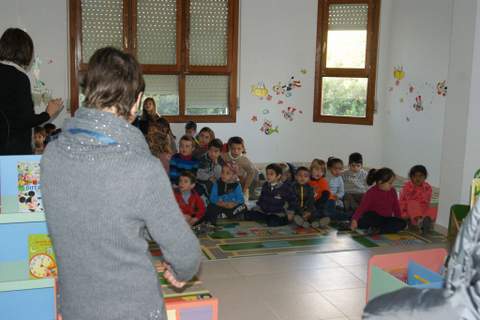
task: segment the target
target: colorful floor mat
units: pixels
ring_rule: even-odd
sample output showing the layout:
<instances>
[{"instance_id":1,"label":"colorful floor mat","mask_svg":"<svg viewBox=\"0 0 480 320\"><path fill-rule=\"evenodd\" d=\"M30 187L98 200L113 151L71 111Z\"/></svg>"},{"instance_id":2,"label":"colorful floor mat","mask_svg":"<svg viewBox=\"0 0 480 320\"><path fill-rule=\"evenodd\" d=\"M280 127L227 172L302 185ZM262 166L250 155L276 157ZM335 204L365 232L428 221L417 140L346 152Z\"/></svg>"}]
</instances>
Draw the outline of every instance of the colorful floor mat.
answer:
<instances>
[{"instance_id":1,"label":"colorful floor mat","mask_svg":"<svg viewBox=\"0 0 480 320\"><path fill-rule=\"evenodd\" d=\"M292 225L277 227L270 227L251 221L241 221L235 222L227 221L219 224L218 230L199 237L202 251L207 259L211 260L235 258L249 256L268 255L286 253L296 253L313 252L317 253L362 250L378 247L396 247L429 244L434 243L446 243L446 237L436 232L432 232L427 236L422 236L416 232L406 231L396 234L390 234L371 236L363 235L356 232L346 231L338 231L332 228L326 230L310 228L306 229ZM150 246L150 250L155 259L161 254L156 244L152 242Z\"/></svg>"},{"instance_id":2,"label":"colorful floor mat","mask_svg":"<svg viewBox=\"0 0 480 320\"><path fill-rule=\"evenodd\" d=\"M365 247L369 248L382 247L401 247L426 244L432 242L432 241L411 232L405 231L396 234L381 234L372 236L360 235L356 235L352 234L352 239L359 243Z\"/></svg>"},{"instance_id":3,"label":"colorful floor mat","mask_svg":"<svg viewBox=\"0 0 480 320\"><path fill-rule=\"evenodd\" d=\"M220 259L236 258L245 256L266 255L292 252L331 252L366 249L365 247L347 236L338 236L330 230L323 230L310 228L306 229L291 225L280 227L268 227L254 222L243 221L222 224L218 230L200 238L202 250L206 257L211 260Z\"/></svg>"}]
</instances>

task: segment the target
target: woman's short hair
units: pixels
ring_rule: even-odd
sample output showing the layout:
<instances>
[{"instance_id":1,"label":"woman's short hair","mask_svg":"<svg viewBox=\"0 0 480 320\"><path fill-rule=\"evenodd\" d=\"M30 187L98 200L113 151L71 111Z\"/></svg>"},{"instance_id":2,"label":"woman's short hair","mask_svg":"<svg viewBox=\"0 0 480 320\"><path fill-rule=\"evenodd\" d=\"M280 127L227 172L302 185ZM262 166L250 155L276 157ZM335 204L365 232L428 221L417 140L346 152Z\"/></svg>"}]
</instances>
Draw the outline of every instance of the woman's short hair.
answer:
<instances>
[{"instance_id":1,"label":"woman's short hair","mask_svg":"<svg viewBox=\"0 0 480 320\"><path fill-rule=\"evenodd\" d=\"M111 47L106 47L96 51L90 59L88 65L88 70L79 83L85 96L85 107L103 109L113 107L117 107L118 114L124 116L128 115L138 96L145 88L145 84L139 63L133 56Z\"/></svg>"},{"instance_id":2,"label":"woman's short hair","mask_svg":"<svg viewBox=\"0 0 480 320\"><path fill-rule=\"evenodd\" d=\"M0 39L0 61L3 60L12 62L23 67L27 67L31 64L33 57L34 47L33 42L31 38L27 33L20 29L16 28L8 28L3 34Z\"/></svg>"}]
</instances>

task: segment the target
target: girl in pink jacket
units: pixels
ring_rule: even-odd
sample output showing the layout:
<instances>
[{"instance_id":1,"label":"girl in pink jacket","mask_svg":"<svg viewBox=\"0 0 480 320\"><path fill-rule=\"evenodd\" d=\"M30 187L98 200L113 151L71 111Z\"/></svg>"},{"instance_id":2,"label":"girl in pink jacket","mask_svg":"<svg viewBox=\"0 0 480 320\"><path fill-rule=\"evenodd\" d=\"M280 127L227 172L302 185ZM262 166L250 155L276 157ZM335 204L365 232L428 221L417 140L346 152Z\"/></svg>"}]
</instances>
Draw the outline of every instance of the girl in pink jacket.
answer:
<instances>
[{"instance_id":1,"label":"girl in pink jacket","mask_svg":"<svg viewBox=\"0 0 480 320\"><path fill-rule=\"evenodd\" d=\"M425 229L427 223L429 229L433 218L428 215L432 193L432 188L426 180L428 174L424 165L415 165L410 170L409 174L410 180L406 181L400 193L400 205L402 217L409 219L412 225L416 225Z\"/></svg>"}]
</instances>

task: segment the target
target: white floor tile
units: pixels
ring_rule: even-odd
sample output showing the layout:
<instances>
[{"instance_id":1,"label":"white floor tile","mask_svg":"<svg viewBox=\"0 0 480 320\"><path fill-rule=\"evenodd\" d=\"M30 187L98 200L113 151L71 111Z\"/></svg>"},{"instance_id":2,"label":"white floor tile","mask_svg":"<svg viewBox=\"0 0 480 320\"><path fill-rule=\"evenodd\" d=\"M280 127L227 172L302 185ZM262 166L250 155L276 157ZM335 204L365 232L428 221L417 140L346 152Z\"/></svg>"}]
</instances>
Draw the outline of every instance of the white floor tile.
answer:
<instances>
[{"instance_id":1,"label":"white floor tile","mask_svg":"<svg viewBox=\"0 0 480 320\"><path fill-rule=\"evenodd\" d=\"M368 261L371 256L371 252L366 250L360 250L356 251L352 251L331 253L327 256L337 263L343 266L363 265L367 265Z\"/></svg>"},{"instance_id":2,"label":"white floor tile","mask_svg":"<svg viewBox=\"0 0 480 320\"><path fill-rule=\"evenodd\" d=\"M235 277L240 275L236 270L231 264L229 260L221 260L217 261L206 261L202 262L200 270L198 277L202 280L208 279L223 278L228 278Z\"/></svg>"},{"instance_id":3,"label":"white floor tile","mask_svg":"<svg viewBox=\"0 0 480 320\"><path fill-rule=\"evenodd\" d=\"M361 317L364 308L366 303L365 294L365 289L360 288L358 289L347 289L321 292L322 297L323 296L331 303L340 310L348 317Z\"/></svg>"},{"instance_id":4,"label":"white floor tile","mask_svg":"<svg viewBox=\"0 0 480 320\"><path fill-rule=\"evenodd\" d=\"M308 255L290 254L281 254L283 255L278 255L255 257L250 258L232 259L230 262L234 269L239 273L243 275L256 275L282 273L290 271L299 270L323 268L338 266L334 261L324 254L312 254Z\"/></svg>"},{"instance_id":5,"label":"white floor tile","mask_svg":"<svg viewBox=\"0 0 480 320\"><path fill-rule=\"evenodd\" d=\"M330 319L336 317L341 317L343 314L323 297L318 293L294 294L276 294L272 293L269 297L266 298L266 302L278 317L283 320L300 319Z\"/></svg>"},{"instance_id":6,"label":"white floor tile","mask_svg":"<svg viewBox=\"0 0 480 320\"><path fill-rule=\"evenodd\" d=\"M273 293L280 294L287 293L291 294L300 293L306 293L315 292L314 287L310 285L307 281L293 277L294 271L287 273L281 273L269 275L263 275L245 276L246 282L247 287L254 292L262 296L268 296Z\"/></svg>"},{"instance_id":7,"label":"white floor tile","mask_svg":"<svg viewBox=\"0 0 480 320\"><path fill-rule=\"evenodd\" d=\"M368 265L366 264L362 265L346 266L344 268L350 272L355 276L361 280L365 283L367 282Z\"/></svg>"}]
</instances>

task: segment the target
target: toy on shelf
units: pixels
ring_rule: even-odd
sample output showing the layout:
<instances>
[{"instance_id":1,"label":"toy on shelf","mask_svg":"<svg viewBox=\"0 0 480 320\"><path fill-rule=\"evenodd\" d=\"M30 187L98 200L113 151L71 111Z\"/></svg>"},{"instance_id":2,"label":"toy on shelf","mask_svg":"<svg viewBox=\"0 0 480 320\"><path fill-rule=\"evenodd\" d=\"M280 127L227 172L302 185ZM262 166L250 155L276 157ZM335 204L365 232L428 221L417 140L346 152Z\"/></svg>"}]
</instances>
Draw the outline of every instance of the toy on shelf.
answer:
<instances>
[{"instance_id":1,"label":"toy on shelf","mask_svg":"<svg viewBox=\"0 0 480 320\"><path fill-rule=\"evenodd\" d=\"M397 290L403 287L410 286L422 288L438 288L443 286L443 279L440 274L447 256L447 250L441 249L435 249L412 251L399 253L376 255L369 260L368 269L367 291L366 294L368 301L383 294Z\"/></svg>"}]
</instances>

